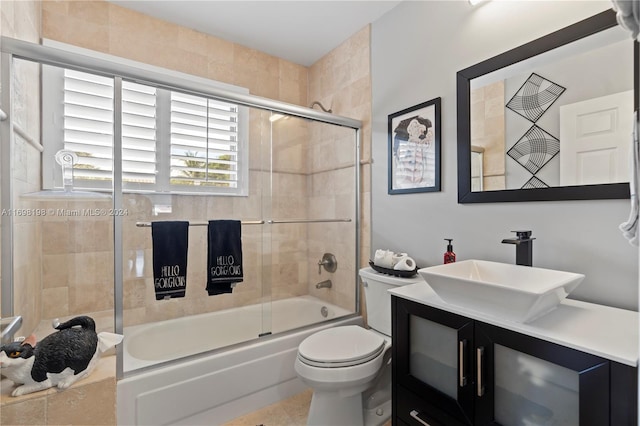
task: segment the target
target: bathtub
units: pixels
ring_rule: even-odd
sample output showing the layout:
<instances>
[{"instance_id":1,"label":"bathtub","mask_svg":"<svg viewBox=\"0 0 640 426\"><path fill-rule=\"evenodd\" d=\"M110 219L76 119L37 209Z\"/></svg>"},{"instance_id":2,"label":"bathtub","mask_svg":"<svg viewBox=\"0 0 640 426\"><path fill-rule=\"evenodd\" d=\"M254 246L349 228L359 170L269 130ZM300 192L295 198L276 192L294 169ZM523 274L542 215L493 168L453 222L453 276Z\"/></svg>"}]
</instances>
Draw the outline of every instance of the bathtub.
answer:
<instances>
[{"instance_id":1,"label":"bathtub","mask_svg":"<svg viewBox=\"0 0 640 426\"><path fill-rule=\"evenodd\" d=\"M298 346L303 339L317 331L329 327L352 324L362 325L362 317L350 314L346 310L311 296L303 296L272 302L272 335L257 338L262 331L263 305L256 305L124 328L123 361L126 376L117 383L118 425L204 424L216 425L301 392L306 388L296 376L294 364ZM302 327L288 332L293 327Z\"/></svg>"}]
</instances>

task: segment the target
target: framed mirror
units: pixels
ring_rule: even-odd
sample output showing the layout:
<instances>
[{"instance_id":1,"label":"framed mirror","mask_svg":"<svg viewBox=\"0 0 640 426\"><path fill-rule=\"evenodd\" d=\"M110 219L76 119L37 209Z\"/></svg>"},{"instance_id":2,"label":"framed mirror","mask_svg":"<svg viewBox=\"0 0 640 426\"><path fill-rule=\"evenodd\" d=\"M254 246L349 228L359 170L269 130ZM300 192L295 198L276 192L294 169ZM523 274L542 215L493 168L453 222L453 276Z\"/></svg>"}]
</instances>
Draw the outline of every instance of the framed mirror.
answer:
<instances>
[{"instance_id":1,"label":"framed mirror","mask_svg":"<svg viewBox=\"0 0 640 426\"><path fill-rule=\"evenodd\" d=\"M629 167L634 111L638 111L638 45L616 21L615 12L609 10L457 72L458 168L458 203L607 199L629 198Z\"/></svg>"}]
</instances>

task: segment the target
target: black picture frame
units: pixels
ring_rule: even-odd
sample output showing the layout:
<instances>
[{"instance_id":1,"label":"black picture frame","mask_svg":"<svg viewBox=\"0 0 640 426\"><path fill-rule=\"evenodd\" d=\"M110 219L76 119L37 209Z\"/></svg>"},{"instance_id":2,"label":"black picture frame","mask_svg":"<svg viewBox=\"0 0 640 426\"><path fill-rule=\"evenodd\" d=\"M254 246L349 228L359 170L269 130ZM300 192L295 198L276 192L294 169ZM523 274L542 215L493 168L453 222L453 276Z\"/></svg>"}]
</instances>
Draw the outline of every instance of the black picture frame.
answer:
<instances>
[{"instance_id":1,"label":"black picture frame","mask_svg":"<svg viewBox=\"0 0 640 426\"><path fill-rule=\"evenodd\" d=\"M388 194L401 194L427 192L440 192L441 185L441 98L439 97L388 115Z\"/></svg>"}]
</instances>

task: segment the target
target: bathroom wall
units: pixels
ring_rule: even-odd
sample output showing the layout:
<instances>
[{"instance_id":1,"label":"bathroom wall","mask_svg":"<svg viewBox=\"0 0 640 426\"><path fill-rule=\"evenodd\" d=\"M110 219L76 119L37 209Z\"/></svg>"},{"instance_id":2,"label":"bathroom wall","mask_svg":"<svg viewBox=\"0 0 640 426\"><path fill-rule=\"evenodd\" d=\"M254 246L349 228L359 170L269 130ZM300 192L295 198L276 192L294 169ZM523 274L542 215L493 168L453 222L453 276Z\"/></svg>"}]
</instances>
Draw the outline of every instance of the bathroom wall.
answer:
<instances>
[{"instance_id":1,"label":"bathroom wall","mask_svg":"<svg viewBox=\"0 0 640 426\"><path fill-rule=\"evenodd\" d=\"M40 320L41 299L40 286L41 257L39 247L42 237L41 228L37 217L32 216L14 216L14 248L13 252L14 274L13 278L14 288L14 314L23 316L22 334L34 329ZM13 99L13 123L19 126L36 142L40 144L40 73L37 65L24 61L14 61L15 73ZM34 207L19 200L20 194L38 189L40 180L40 153L20 136L15 134L12 157L14 194L13 208L19 210ZM2 2L0 10L2 35L37 43L40 37L40 16L41 4L37 1L11 2Z\"/></svg>"},{"instance_id":2,"label":"bathroom wall","mask_svg":"<svg viewBox=\"0 0 640 426\"><path fill-rule=\"evenodd\" d=\"M578 299L638 310L638 252L622 236L617 226L628 218L629 200L576 201L475 204L457 204L456 139L456 72L467 67L612 7L609 1L531 2L489 2L473 8L468 2L431 1L427 2L404 2L372 24L372 71L373 117L372 152L375 160L372 171L372 249L385 248L410 252L421 267L440 264L446 247L443 238L451 238L459 260L477 258L513 263L515 258L514 246L500 243L516 229L532 229L534 237L533 265L583 273L587 277L571 296ZM442 192L395 195L387 195L387 115L436 97L442 97Z\"/></svg>"}]
</instances>

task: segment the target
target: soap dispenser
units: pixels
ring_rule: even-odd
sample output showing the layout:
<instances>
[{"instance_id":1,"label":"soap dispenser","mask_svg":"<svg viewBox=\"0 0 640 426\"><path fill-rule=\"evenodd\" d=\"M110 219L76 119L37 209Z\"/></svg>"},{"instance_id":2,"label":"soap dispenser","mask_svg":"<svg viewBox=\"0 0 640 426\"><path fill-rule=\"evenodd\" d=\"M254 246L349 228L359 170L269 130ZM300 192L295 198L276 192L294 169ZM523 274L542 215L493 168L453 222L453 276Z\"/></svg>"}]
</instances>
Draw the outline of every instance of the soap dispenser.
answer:
<instances>
[{"instance_id":1,"label":"soap dispenser","mask_svg":"<svg viewBox=\"0 0 640 426\"><path fill-rule=\"evenodd\" d=\"M448 242L447 246L447 250L444 254L444 264L452 263L456 261L456 254L453 252L452 239L444 239Z\"/></svg>"}]
</instances>

